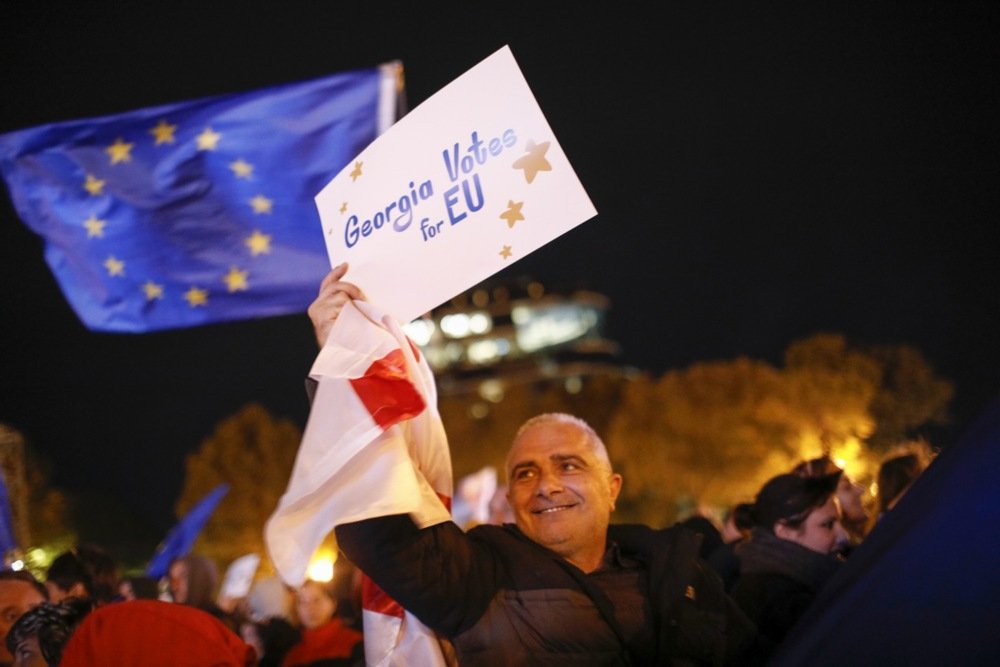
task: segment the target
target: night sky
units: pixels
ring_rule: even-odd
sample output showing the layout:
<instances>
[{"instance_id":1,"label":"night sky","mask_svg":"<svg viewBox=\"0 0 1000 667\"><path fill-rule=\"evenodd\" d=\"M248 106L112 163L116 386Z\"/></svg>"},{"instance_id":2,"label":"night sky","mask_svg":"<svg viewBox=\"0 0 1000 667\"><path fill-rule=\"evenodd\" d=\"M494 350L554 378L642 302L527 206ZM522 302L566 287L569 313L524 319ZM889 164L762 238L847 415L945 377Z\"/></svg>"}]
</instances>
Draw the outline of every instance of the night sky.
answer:
<instances>
[{"instance_id":1,"label":"night sky","mask_svg":"<svg viewBox=\"0 0 1000 667\"><path fill-rule=\"evenodd\" d=\"M398 59L404 63L410 108L507 43L599 214L506 271L510 277L530 275L554 289L588 286L611 297L607 335L623 345L623 362L656 373L694 363L745 355L778 363L788 343L820 331L841 332L856 344L915 344L941 376L956 383L952 425L937 435L947 447L997 394L1000 341L998 198L998 44L1000 5L986 2L826 3L655 3L656 14L616 2L599 11L561 2L565 10L494 3L363 3L371 9L343 9L344 3L171 2L110 11L68 2L57 10L26 2L0 5L0 132L307 79ZM14 425L52 466L54 484L119 499L161 529L171 524L186 453L194 451L219 421L253 400L304 425L308 409L302 381L317 350L305 314L153 334L115 335L88 332L71 311L43 260L41 241L19 221L5 192L0 207L0 421Z\"/></svg>"}]
</instances>

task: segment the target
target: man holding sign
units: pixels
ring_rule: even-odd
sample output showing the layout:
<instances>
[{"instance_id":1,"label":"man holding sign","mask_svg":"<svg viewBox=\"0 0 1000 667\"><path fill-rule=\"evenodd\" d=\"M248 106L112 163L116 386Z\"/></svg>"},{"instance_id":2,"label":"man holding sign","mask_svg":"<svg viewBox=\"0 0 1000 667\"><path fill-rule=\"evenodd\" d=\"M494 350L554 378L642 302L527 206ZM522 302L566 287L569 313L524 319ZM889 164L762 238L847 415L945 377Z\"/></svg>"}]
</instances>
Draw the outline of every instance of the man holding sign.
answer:
<instances>
[{"instance_id":1,"label":"man holding sign","mask_svg":"<svg viewBox=\"0 0 1000 667\"><path fill-rule=\"evenodd\" d=\"M506 460L508 494L516 524L478 526L466 533L450 520L419 527L409 513L397 513L336 525L339 548L376 584L422 622L453 643L460 664L516 665L541 664L605 665L686 664L733 664L742 662L754 641L755 628L727 597L717 576L697 558L700 539L679 526L658 531L641 525L610 525L610 516L623 481L613 471L603 442L585 422L567 414L544 414L530 420L518 430ZM324 344L342 316L353 316L362 290L342 279L348 267L341 265L328 275L309 311L319 343ZM355 459L374 469L384 464L377 457ZM398 491L392 483L374 491L389 498ZM364 469L351 472L354 479L373 479ZM412 454L419 469L419 454Z\"/></svg>"},{"instance_id":2,"label":"man holding sign","mask_svg":"<svg viewBox=\"0 0 1000 667\"><path fill-rule=\"evenodd\" d=\"M461 664L510 665L543 664L729 664L742 660L756 629L727 597L717 576L697 559L699 538L684 530L608 525L623 479L612 470L603 442L585 422L568 415L542 415L526 423L516 435L507 460L508 495L516 524L477 527L465 533L453 522L449 509L453 488L450 457L429 365L398 324L411 320L593 216L595 211L507 49L503 48L441 90L367 147L315 197L333 270L323 281L309 312L321 350L309 374L315 380L313 405L289 485L265 529L270 557L287 584L303 579L309 558L332 527L343 552L374 582L363 595L366 660L371 666L442 665L452 661L452 647ZM349 261L352 281L344 281Z\"/></svg>"}]
</instances>

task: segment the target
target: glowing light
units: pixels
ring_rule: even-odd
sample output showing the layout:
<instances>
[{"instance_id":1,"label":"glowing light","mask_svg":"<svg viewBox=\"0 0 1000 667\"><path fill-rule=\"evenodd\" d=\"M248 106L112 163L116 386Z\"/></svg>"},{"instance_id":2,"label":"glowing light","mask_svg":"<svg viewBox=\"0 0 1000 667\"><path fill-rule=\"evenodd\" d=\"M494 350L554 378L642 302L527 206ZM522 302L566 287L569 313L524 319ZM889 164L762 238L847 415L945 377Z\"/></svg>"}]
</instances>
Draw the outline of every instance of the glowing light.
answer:
<instances>
[{"instance_id":1,"label":"glowing light","mask_svg":"<svg viewBox=\"0 0 1000 667\"><path fill-rule=\"evenodd\" d=\"M440 325L443 333L453 338L459 338L467 336L470 332L469 316L464 313L456 313L442 317Z\"/></svg>"},{"instance_id":2,"label":"glowing light","mask_svg":"<svg viewBox=\"0 0 1000 667\"><path fill-rule=\"evenodd\" d=\"M324 554L315 556L307 568L307 577L315 581L327 582L332 581L334 569L334 559L328 555Z\"/></svg>"},{"instance_id":3,"label":"glowing light","mask_svg":"<svg viewBox=\"0 0 1000 667\"><path fill-rule=\"evenodd\" d=\"M495 379L483 381L479 386L478 392L482 398L493 403L498 403L502 401L504 397L504 390L502 382Z\"/></svg>"},{"instance_id":4,"label":"glowing light","mask_svg":"<svg viewBox=\"0 0 1000 667\"><path fill-rule=\"evenodd\" d=\"M429 343L435 331L435 326L433 321L429 319L417 319L403 325L403 329L407 336L417 345L423 347Z\"/></svg>"},{"instance_id":5,"label":"glowing light","mask_svg":"<svg viewBox=\"0 0 1000 667\"><path fill-rule=\"evenodd\" d=\"M478 312L471 315L469 319L469 330L474 334L480 334L488 332L492 329L492 319L485 313Z\"/></svg>"},{"instance_id":6,"label":"glowing light","mask_svg":"<svg viewBox=\"0 0 1000 667\"><path fill-rule=\"evenodd\" d=\"M23 560L18 559L13 561L10 565L10 569L14 571L19 571L23 569L25 565Z\"/></svg>"}]
</instances>

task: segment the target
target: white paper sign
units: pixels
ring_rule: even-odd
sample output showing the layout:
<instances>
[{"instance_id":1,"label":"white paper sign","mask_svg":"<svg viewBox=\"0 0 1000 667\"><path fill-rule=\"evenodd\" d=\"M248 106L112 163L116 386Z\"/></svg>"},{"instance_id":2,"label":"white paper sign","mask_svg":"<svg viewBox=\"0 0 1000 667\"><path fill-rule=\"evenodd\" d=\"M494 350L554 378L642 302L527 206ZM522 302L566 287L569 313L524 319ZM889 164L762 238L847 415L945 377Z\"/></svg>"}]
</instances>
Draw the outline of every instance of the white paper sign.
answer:
<instances>
[{"instance_id":1,"label":"white paper sign","mask_svg":"<svg viewBox=\"0 0 1000 667\"><path fill-rule=\"evenodd\" d=\"M504 47L459 77L401 119L345 167L316 197L331 265L351 264L346 279L360 286L369 300L405 324L499 271L597 213L547 123L508 47Z\"/></svg>"}]
</instances>

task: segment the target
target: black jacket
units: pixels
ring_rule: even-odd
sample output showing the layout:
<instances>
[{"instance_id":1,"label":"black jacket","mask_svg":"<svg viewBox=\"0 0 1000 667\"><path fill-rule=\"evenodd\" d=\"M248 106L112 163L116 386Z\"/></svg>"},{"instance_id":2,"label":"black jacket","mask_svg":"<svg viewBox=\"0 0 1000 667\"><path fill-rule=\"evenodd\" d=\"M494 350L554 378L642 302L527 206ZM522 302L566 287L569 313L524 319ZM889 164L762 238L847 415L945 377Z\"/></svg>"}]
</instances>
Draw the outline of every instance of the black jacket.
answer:
<instances>
[{"instance_id":1,"label":"black jacket","mask_svg":"<svg viewBox=\"0 0 1000 667\"><path fill-rule=\"evenodd\" d=\"M588 583L587 575L553 552L527 538L514 526L479 526L466 533L450 522L418 530L407 516L391 516L338 526L335 531L340 549L379 586L432 629L453 641L461 665L609 665L640 664L625 651L608 599ZM640 562L646 569L656 646L646 651L657 665L719 665L739 662L741 654L754 640L755 628L724 593L719 577L698 558L699 537L684 528L657 530L637 525L610 526L609 537L626 557Z\"/></svg>"}]
</instances>

